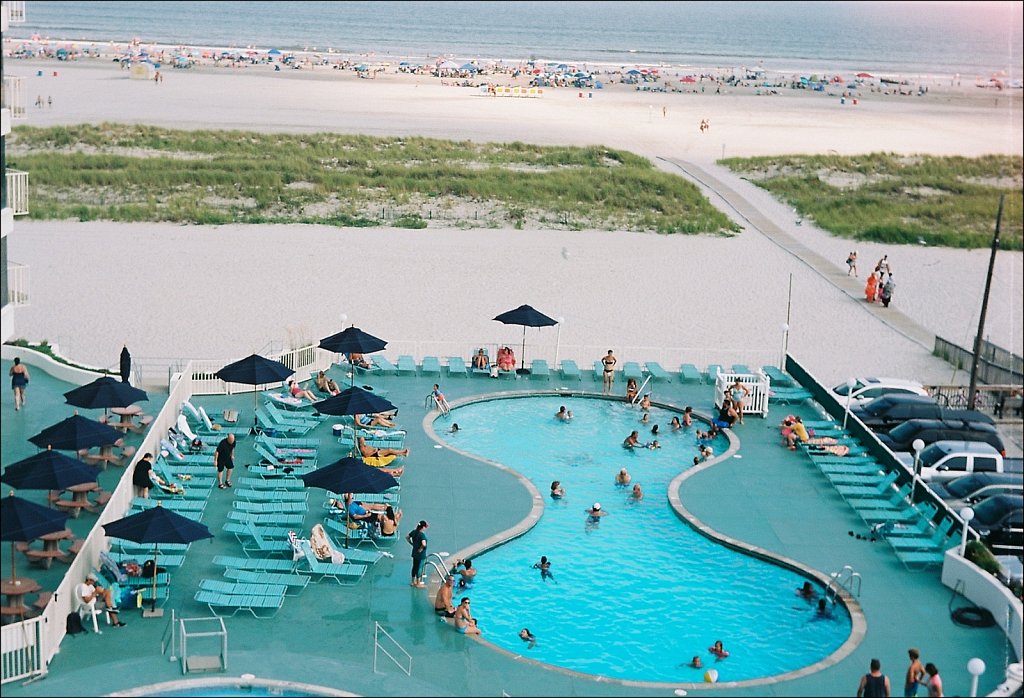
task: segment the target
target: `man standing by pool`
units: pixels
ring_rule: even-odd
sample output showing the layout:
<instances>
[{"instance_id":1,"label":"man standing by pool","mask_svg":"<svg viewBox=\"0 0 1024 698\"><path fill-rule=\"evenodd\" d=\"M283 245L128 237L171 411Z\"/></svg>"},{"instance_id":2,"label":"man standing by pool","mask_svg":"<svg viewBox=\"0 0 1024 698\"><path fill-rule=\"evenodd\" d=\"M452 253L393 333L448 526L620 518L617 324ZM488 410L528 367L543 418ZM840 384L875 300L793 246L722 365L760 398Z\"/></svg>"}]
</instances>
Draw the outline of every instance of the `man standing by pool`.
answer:
<instances>
[{"instance_id":1,"label":"man standing by pool","mask_svg":"<svg viewBox=\"0 0 1024 698\"><path fill-rule=\"evenodd\" d=\"M888 677L881 673L880 668L880 661L876 658L870 659L870 671L861 677L860 683L856 694L858 698L888 698L891 694L891 689Z\"/></svg>"},{"instance_id":2,"label":"man standing by pool","mask_svg":"<svg viewBox=\"0 0 1024 698\"><path fill-rule=\"evenodd\" d=\"M218 488L222 489L232 486L231 480L233 468L233 454L235 446L236 437L233 433L229 433L225 438L220 441L214 454L214 464L217 468L218 480Z\"/></svg>"},{"instance_id":3,"label":"man standing by pool","mask_svg":"<svg viewBox=\"0 0 1024 698\"><path fill-rule=\"evenodd\" d=\"M611 394L614 378L614 372L617 361L612 350L608 350L607 355L600 360L603 366L603 394Z\"/></svg>"}]
</instances>

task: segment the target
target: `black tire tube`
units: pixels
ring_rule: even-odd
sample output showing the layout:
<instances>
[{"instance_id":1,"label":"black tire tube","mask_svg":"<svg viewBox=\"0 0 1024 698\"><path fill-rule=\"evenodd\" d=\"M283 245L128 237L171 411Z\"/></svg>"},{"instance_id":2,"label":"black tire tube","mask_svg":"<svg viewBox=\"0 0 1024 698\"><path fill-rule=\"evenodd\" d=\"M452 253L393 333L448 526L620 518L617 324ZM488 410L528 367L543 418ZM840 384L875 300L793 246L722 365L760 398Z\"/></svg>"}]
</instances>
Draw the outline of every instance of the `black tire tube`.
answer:
<instances>
[{"instance_id":1,"label":"black tire tube","mask_svg":"<svg viewBox=\"0 0 1024 698\"><path fill-rule=\"evenodd\" d=\"M963 626L980 628L993 626L995 622L993 615L986 609L976 606L970 606L957 609L952 612L951 617L954 622Z\"/></svg>"}]
</instances>

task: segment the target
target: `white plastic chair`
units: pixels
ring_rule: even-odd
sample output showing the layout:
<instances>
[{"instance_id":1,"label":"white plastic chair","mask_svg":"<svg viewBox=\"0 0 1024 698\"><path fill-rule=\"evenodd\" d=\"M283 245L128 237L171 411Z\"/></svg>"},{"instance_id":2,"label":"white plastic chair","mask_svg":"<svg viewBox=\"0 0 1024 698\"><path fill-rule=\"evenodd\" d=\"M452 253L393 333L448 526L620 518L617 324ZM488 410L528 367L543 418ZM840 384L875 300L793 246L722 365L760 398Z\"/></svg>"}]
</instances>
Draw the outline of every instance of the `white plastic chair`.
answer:
<instances>
[{"instance_id":1,"label":"white plastic chair","mask_svg":"<svg viewBox=\"0 0 1024 698\"><path fill-rule=\"evenodd\" d=\"M98 627L97 614L104 613L108 626L110 623L110 618L109 614L97 608L97 602L100 598L98 593L90 602L85 602L76 591L76 596L79 605L78 612L84 621L87 617L91 616L93 628L96 634L102 634Z\"/></svg>"}]
</instances>

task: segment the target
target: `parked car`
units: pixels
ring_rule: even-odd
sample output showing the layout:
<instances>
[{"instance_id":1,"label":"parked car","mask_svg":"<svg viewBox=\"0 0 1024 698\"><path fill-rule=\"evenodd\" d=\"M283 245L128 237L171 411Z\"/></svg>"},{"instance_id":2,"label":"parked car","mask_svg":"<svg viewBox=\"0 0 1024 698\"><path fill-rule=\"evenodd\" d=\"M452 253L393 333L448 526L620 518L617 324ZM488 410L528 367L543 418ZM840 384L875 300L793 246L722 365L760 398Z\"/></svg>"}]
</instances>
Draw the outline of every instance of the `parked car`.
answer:
<instances>
[{"instance_id":1,"label":"parked car","mask_svg":"<svg viewBox=\"0 0 1024 698\"><path fill-rule=\"evenodd\" d=\"M975 472L946 481L933 481L928 485L935 494L945 501L950 508L957 511L966 506L973 506L991 496L1002 494L1024 494L1024 475L1012 473Z\"/></svg>"},{"instance_id":2,"label":"parked car","mask_svg":"<svg viewBox=\"0 0 1024 698\"><path fill-rule=\"evenodd\" d=\"M866 426L877 433L886 433L899 424L910 419L939 419L948 420L955 419L994 423L993 417L977 410L953 410L943 407L932 397L908 394L886 394L859 405L851 406L851 412Z\"/></svg>"},{"instance_id":3,"label":"parked car","mask_svg":"<svg viewBox=\"0 0 1024 698\"><path fill-rule=\"evenodd\" d=\"M990 423L956 420L913 419L905 422L892 429L888 434L878 434L877 438L892 451L912 451L912 443L919 438L927 445L943 440L966 441L980 441L992 445L1001 455L1005 455L1005 447L997 428Z\"/></svg>"},{"instance_id":4,"label":"parked car","mask_svg":"<svg viewBox=\"0 0 1024 698\"><path fill-rule=\"evenodd\" d=\"M927 482L937 482L953 480L967 474L978 473L991 473L1002 474L1005 469L1004 458L994 447L985 442L958 440L943 440L931 444L922 449L918 465L921 478ZM914 453L898 452L897 457L909 467L913 468Z\"/></svg>"},{"instance_id":5,"label":"parked car","mask_svg":"<svg viewBox=\"0 0 1024 698\"><path fill-rule=\"evenodd\" d=\"M985 544L996 554L1010 554L1021 555L1024 551L1024 496L1003 494L990 497L972 507L975 515L969 524L971 529L977 532Z\"/></svg>"},{"instance_id":6,"label":"parked car","mask_svg":"<svg viewBox=\"0 0 1024 698\"><path fill-rule=\"evenodd\" d=\"M846 382L833 387L832 392L841 405L846 403L848 393L850 396L850 406L866 403L879 396L889 394L910 394L924 396L928 396L928 392L921 383L902 379L892 378L864 377L855 378L852 391Z\"/></svg>"}]
</instances>

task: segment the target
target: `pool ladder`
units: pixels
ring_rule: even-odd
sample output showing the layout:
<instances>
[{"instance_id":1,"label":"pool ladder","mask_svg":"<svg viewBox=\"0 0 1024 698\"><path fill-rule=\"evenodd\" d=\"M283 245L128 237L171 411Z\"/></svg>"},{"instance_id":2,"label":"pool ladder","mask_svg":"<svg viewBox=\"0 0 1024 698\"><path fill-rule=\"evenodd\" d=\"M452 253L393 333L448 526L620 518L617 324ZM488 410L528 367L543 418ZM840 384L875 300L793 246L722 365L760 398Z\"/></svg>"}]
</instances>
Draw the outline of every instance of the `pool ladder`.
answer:
<instances>
[{"instance_id":1,"label":"pool ladder","mask_svg":"<svg viewBox=\"0 0 1024 698\"><path fill-rule=\"evenodd\" d=\"M443 555L435 552L430 554L423 562L433 567L438 576L440 582L444 582L449 575L446 562L444 558L448 554ZM431 558L437 558L438 562L434 562Z\"/></svg>"},{"instance_id":2,"label":"pool ladder","mask_svg":"<svg viewBox=\"0 0 1024 698\"><path fill-rule=\"evenodd\" d=\"M834 601L838 593L840 587L853 596L859 596L861 592L861 588L862 576L850 565L844 565L840 571L831 573L831 579L828 584L825 591L825 597L829 598L831 592L831 597Z\"/></svg>"}]
</instances>

